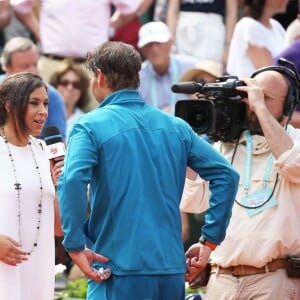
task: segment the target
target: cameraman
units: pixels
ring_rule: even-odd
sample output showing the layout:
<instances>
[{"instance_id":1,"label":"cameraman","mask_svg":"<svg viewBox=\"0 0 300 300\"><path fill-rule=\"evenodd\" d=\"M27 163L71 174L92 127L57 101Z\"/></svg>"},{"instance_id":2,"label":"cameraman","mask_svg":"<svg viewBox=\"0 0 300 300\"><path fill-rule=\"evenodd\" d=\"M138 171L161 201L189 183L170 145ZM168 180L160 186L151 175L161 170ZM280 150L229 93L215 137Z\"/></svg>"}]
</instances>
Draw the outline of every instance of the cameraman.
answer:
<instances>
[{"instance_id":1,"label":"cameraman","mask_svg":"<svg viewBox=\"0 0 300 300\"><path fill-rule=\"evenodd\" d=\"M273 70L268 70L259 73L253 78L244 80L247 86L237 87L239 91L247 92L248 97L242 100L247 104L247 117L249 124L249 130L244 131L236 142L232 143L217 142L215 145L219 150L233 165L240 175L240 181L239 188L225 239L210 255L211 263L211 275L208 283L206 300L254 299L258 300L273 299L300 299L300 278L295 276L300 275L299 269L292 270L291 278L287 276L287 256L300 256L300 130L288 125L289 115L284 115L284 106L288 98L289 83L283 74ZM209 247L199 243L193 245L186 253L188 269L187 280L192 282L198 266L198 273L202 268L196 263L192 263L194 255L203 247L210 251Z\"/></svg>"}]
</instances>

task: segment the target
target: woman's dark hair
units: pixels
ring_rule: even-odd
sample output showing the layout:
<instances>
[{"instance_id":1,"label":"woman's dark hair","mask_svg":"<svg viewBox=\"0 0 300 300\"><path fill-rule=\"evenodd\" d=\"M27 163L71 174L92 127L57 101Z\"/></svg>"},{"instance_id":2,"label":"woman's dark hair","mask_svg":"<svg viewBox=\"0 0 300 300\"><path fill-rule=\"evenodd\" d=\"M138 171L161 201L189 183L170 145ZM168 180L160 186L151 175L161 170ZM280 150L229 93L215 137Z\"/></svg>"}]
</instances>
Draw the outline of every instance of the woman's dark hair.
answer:
<instances>
[{"instance_id":1,"label":"woman's dark hair","mask_svg":"<svg viewBox=\"0 0 300 300\"><path fill-rule=\"evenodd\" d=\"M49 82L50 84L57 88L61 79L67 72L72 71L78 75L81 87L80 88L81 95L76 105L78 107L82 110L86 110L91 99L90 100L89 88L90 84L90 80L86 70L84 70L82 66L76 64L71 60L67 60L65 64L63 66L51 75Z\"/></svg>"},{"instance_id":2,"label":"woman's dark hair","mask_svg":"<svg viewBox=\"0 0 300 300\"><path fill-rule=\"evenodd\" d=\"M121 42L105 42L98 48L93 52L89 54L87 60L86 65L88 69L92 71L96 76L97 72L97 68L101 70L105 76L109 88L113 91L124 89L137 89L140 83L139 74L141 67L141 58L140 54L136 51L134 47L128 44Z\"/></svg>"},{"instance_id":3,"label":"woman's dark hair","mask_svg":"<svg viewBox=\"0 0 300 300\"><path fill-rule=\"evenodd\" d=\"M244 16L248 16L254 18L255 20L259 20L262 16L264 7L265 7L265 0L244 0L244 5L243 14Z\"/></svg>"},{"instance_id":4,"label":"woman's dark hair","mask_svg":"<svg viewBox=\"0 0 300 300\"><path fill-rule=\"evenodd\" d=\"M27 72L21 72L9 76L1 83L0 88L0 127L4 126L9 117L11 121L16 133L19 139L22 136L27 134L28 130L25 120L25 116L28 106L30 96L33 91L38 88L43 87L47 90L46 84L39 75ZM6 104L7 106L9 109L6 108Z\"/></svg>"}]
</instances>

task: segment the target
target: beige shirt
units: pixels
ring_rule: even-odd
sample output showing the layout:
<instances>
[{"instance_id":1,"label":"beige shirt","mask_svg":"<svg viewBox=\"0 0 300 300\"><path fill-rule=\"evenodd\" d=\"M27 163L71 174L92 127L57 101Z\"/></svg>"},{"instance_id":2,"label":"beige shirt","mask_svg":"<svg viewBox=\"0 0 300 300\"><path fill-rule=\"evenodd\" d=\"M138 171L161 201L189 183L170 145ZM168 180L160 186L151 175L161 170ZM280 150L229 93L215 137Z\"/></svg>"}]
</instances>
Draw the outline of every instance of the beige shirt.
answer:
<instances>
[{"instance_id":1,"label":"beige shirt","mask_svg":"<svg viewBox=\"0 0 300 300\"><path fill-rule=\"evenodd\" d=\"M278 180L274 194L277 204L253 216L249 216L246 209L235 203L233 207L231 220L227 229L225 240L212 252L211 257L212 261L223 267L242 265L248 265L257 267L261 267L273 259L290 255L300 255L300 130L289 126L288 131L289 135L294 139L294 147L281 155L278 159L274 161L270 174L269 180L265 184L272 190L275 184L277 171L278 173ZM252 149L252 157L250 187L249 194L261 190L264 186L263 179L266 173L267 162L270 154L270 150L265 138L261 136L256 135L252 137L253 146ZM240 140L233 161L233 165L240 174L240 183L236 199L240 202L245 193L243 184L245 179L246 167L246 154L247 152L245 132ZM234 151L235 144L228 144L216 143L215 147L231 162ZM194 187L195 194L190 197L195 197L199 196L199 191ZM191 182L186 181L186 185Z\"/></svg>"}]
</instances>

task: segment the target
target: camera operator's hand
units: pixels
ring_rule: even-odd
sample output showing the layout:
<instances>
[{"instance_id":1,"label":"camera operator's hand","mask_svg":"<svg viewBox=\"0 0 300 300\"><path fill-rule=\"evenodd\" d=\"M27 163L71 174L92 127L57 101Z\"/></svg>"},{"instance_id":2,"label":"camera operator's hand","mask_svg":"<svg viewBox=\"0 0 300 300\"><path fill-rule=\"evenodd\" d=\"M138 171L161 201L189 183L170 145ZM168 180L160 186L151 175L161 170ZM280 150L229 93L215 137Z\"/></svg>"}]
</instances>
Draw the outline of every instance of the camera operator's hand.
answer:
<instances>
[{"instance_id":1,"label":"camera operator's hand","mask_svg":"<svg viewBox=\"0 0 300 300\"><path fill-rule=\"evenodd\" d=\"M246 78L242 80L242 81L247 85L243 86L236 87L236 90L242 91L247 93L248 94L248 98L243 98L242 101L248 104L250 110L254 112L261 109L265 109L266 108L264 92L263 90L256 80L252 78Z\"/></svg>"},{"instance_id":2,"label":"camera operator's hand","mask_svg":"<svg viewBox=\"0 0 300 300\"><path fill-rule=\"evenodd\" d=\"M249 108L247 114L249 129L252 133L263 135L266 139L268 144L275 159L277 159L285 152L292 148L294 144L292 139L286 131L285 128L288 122L290 112L284 111L289 85L284 75L279 72L269 70L271 71L260 72L254 78L242 80L246 83L246 86L241 86L236 88L237 90L245 92L248 94L248 98L243 99L242 101L248 104Z\"/></svg>"},{"instance_id":3,"label":"camera operator's hand","mask_svg":"<svg viewBox=\"0 0 300 300\"><path fill-rule=\"evenodd\" d=\"M200 243L195 243L197 244L194 244L187 250L186 255L186 259L187 271L185 277L186 282L191 282L205 267L208 261L211 252L211 248L207 246Z\"/></svg>"}]
</instances>

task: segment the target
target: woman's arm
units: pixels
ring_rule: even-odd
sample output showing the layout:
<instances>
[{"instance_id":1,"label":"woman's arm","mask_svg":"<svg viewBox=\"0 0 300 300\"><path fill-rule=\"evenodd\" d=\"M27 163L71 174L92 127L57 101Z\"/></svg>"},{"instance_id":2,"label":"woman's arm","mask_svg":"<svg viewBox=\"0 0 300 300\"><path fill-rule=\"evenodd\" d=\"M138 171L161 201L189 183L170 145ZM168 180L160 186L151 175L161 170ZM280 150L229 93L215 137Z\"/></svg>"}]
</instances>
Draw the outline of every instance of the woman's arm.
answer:
<instances>
[{"instance_id":1,"label":"woman's arm","mask_svg":"<svg viewBox=\"0 0 300 300\"><path fill-rule=\"evenodd\" d=\"M223 69L225 72L226 68L229 50L229 48L233 34L234 28L238 18L238 1L236 0L226 0L225 24L226 30L225 41L223 57Z\"/></svg>"},{"instance_id":2,"label":"woman's arm","mask_svg":"<svg viewBox=\"0 0 300 300\"><path fill-rule=\"evenodd\" d=\"M176 32L177 20L179 15L180 5L180 0L169 0L168 3L167 9L166 22L168 26L171 33L172 38L175 45L176 36Z\"/></svg>"}]
</instances>

